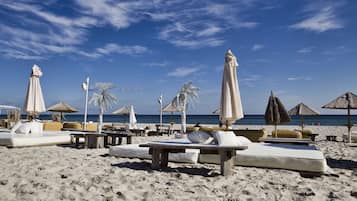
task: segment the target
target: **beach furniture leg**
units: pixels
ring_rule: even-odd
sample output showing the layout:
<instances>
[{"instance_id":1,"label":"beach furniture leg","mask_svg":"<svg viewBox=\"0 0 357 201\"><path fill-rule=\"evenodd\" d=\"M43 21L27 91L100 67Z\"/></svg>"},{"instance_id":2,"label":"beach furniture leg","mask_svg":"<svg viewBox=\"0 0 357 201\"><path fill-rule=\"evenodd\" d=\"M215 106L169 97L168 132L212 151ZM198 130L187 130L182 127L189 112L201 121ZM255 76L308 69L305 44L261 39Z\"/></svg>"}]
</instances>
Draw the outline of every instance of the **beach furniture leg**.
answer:
<instances>
[{"instance_id":1,"label":"beach furniture leg","mask_svg":"<svg viewBox=\"0 0 357 201\"><path fill-rule=\"evenodd\" d=\"M132 144L132 136L127 136L127 144Z\"/></svg>"},{"instance_id":2,"label":"beach furniture leg","mask_svg":"<svg viewBox=\"0 0 357 201\"><path fill-rule=\"evenodd\" d=\"M84 148L88 148L89 139L87 138L90 136L86 135L84 137L85 141L84 142Z\"/></svg>"},{"instance_id":3,"label":"beach furniture leg","mask_svg":"<svg viewBox=\"0 0 357 201\"><path fill-rule=\"evenodd\" d=\"M116 137L115 136L111 136L111 142L112 140L111 145L114 146L116 145Z\"/></svg>"},{"instance_id":4,"label":"beach furniture leg","mask_svg":"<svg viewBox=\"0 0 357 201\"><path fill-rule=\"evenodd\" d=\"M79 148L79 136L75 136L75 144L76 148Z\"/></svg>"},{"instance_id":5,"label":"beach furniture leg","mask_svg":"<svg viewBox=\"0 0 357 201\"><path fill-rule=\"evenodd\" d=\"M108 136L104 136L104 148L108 148Z\"/></svg>"},{"instance_id":6,"label":"beach furniture leg","mask_svg":"<svg viewBox=\"0 0 357 201\"><path fill-rule=\"evenodd\" d=\"M162 150L161 153L161 165L160 163L161 168L169 167L168 166L168 158L169 152L166 150Z\"/></svg>"},{"instance_id":7,"label":"beach furniture leg","mask_svg":"<svg viewBox=\"0 0 357 201\"><path fill-rule=\"evenodd\" d=\"M152 148L152 169L159 169L160 167L160 155L161 150L157 148Z\"/></svg>"},{"instance_id":8,"label":"beach furniture leg","mask_svg":"<svg viewBox=\"0 0 357 201\"><path fill-rule=\"evenodd\" d=\"M122 137L118 137L118 142L119 140L118 144L121 145L122 143Z\"/></svg>"},{"instance_id":9,"label":"beach furniture leg","mask_svg":"<svg viewBox=\"0 0 357 201\"><path fill-rule=\"evenodd\" d=\"M234 162L234 158L236 154L236 151L234 150L221 150L219 151L220 155L220 163L221 175L226 176L232 175L233 173Z\"/></svg>"}]
</instances>

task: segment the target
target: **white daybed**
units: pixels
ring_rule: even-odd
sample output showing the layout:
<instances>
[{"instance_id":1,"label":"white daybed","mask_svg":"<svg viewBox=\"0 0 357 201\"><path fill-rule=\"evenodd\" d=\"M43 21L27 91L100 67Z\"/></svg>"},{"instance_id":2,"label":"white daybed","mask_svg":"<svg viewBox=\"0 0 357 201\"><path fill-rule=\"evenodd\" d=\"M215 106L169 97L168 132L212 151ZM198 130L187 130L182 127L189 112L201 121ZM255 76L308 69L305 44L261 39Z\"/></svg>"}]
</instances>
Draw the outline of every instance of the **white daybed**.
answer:
<instances>
[{"instance_id":1,"label":"white daybed","mask_svg":"<svg viewBox=\"0 0 357 201\"><path fill-rule=\"evenodd\" d=\"M274 168L294 170L304 172L325 173L328 169L327 162L321 151L317 150L315 146L290 145L286 144L253 143L248 144L248 149L236 152L235 165L244 166L249 166L267 168ZM199 150L192 149L194 150L186 150L186 153L169 153L169 161L176 162L183 162L194 163L198 162L203 163L210 163L219 164L219 154L199 154ZM109 149L109 154L114 156L131 158L152 159L148 152L148 148L141 147L137 144L132 144L130 145L126 145L114 146ZM199 155L198 160L195 157Z\"/></svg>"},{"instance_id":2,"label":"white daybed","mask_svg":"<svg viewBox=\"0 0 357 201\"><path fill-rule=\"evenodd\" d=\"M68 132L62 132L64 131L59 132L53 131L44 131L43 133L39 134L34 133L26 134L19 134L7 132L0 132L0 146L15 147L19 147L40 146L48 145L65 144L69 144L73 141L71 141L71 137Z\"/></svg>"},{"instance_id":3,"label":"white daybed","mask_svg":"<svg viewBox=\"0 0 357 201\"><path fill-rule=\"evenodd\" d=\"M252 143L248 145L248 149L236 152L235 165L244 166L248 166L268 168L273 168L294 170L298 171L307 172L316 172L321 173L326 172L328 168L326 160L321 151L317 150L315 146L311 146L283 144L259 143ZM214 154L200 154L199 161L201 163L212 163L219 164L219 156Z\"/></svg>"}]
</instances>

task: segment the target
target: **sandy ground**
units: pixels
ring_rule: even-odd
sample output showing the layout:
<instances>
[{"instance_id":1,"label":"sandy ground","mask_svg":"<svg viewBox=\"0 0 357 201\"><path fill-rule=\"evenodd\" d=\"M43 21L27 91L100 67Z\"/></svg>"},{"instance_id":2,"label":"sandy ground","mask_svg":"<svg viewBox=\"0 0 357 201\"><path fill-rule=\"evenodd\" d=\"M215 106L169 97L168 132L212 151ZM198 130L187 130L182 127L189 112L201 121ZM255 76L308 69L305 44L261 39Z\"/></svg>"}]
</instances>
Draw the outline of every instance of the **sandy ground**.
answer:
<instances>
[{"instance_id":1,"label":"sandy ground","mask_svg":"<svg viewBox=\"0 0 357 201\"><path fill-rule=\"evenodd\" d=\"M230 177L217 176L219 172L219 166L203 164L181 164L169 163L169 168L164 171L151 171L149 160L118 158L107 156L108 149L78 149L58 146L8 149L0 146L0 200L205 200L302 200L357 200L357 147L351 147L341 142L330 142L322 141L327 134L340 134L345 132L346 128L336 127L317 127L310 127L320 134L317 145L323 152L330 166L335 174L312 178L304 178L297 172L285 170L244 167L234 167L235 174ZM165 137L137 137L133 139L135 143L169 138ZM260 127L262 126L249 126L249 128Z\"/></svg>"}]
</instances>

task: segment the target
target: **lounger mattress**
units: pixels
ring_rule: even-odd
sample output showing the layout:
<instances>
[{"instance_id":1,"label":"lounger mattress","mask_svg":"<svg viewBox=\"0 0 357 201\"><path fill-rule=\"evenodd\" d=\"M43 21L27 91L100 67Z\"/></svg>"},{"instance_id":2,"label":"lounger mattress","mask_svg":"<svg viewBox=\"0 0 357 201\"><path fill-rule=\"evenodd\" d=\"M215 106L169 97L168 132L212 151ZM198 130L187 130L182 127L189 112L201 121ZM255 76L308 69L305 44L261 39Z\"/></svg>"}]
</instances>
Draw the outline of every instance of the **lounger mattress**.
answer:
<instances>
[{"instance_id":1,"label":"lounger mattress","mask_svg":"<svg viewBox=\"0 0 357 201\"><path fill-rule=\"evenodd\" d=\"M64 144L69 144L73 141L71 141L71 137L68 132L62 132L64 131L57 132L53 131L53 132L49 131L48 132L44 132L41 134L29 134L27 135L23 134L19 134L3 133L5 132L0 133L0 144L1 146L14 147L20 147L39 146L49 145Z\"/></svg>"},{"instance_id":2,"label":"lounger mattress","mask_svg":"<svg viewBox=\"0 0 357 201\"><path fill-rule=\"evenodd\" d=\"M311 172L317 172L322 173L327 171L328 167L324 156L321 151L317 150L315 146L290 145L284 144L256 143L252 143L248 145L248 149L242 151L238 151L234 161L235 165L246 166L260 167L267 168L275 168ZM220 159L218 155L212 154L200 154L199 159L199 163L210 163L219 164Z\"/></svg>"},{"instance_id":3,"label":"lounger mattress","mask_svg":"<svg viewBox=\"0 0 357 201\"><path fill-rule=\"evenodd\" d=\"M114 146L110 147L109 152L110 155L119 157L134 158L146 159L150 159L152 158L150 154L149 153L149 148L145 147L139 147L139 144L127 144L129 145L124 145ZM186 153L169 153L169 161L172 162L195 163L197 163L199 156L199 150L195 149L186 149Z\"/></svg>"}]
</instances>

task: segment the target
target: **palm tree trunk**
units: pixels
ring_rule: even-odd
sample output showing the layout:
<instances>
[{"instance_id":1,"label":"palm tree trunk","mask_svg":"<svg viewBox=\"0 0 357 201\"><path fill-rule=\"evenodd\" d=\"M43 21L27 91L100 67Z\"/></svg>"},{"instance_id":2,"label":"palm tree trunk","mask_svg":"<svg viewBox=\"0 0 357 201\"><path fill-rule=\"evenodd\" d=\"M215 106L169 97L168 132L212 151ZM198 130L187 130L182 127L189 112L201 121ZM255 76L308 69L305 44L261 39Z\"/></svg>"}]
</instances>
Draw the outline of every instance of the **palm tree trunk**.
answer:
<instances>
[{"instance_id":1,"label":"palm tree trunk","mask_svg":"<svg viewBox=\"0 0 357 201\"><path fill-rule=\"evenodd\" d=\"M98 133L101 133L102 129L103 119L104 108L102 107L100 107L99 120L98 128L97 129Z\"/></svg>"}]
</instances>

